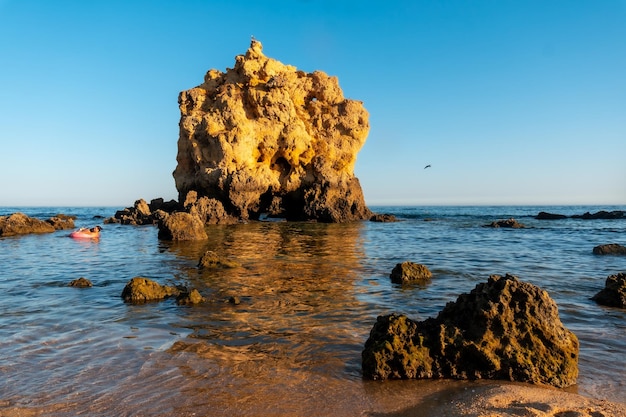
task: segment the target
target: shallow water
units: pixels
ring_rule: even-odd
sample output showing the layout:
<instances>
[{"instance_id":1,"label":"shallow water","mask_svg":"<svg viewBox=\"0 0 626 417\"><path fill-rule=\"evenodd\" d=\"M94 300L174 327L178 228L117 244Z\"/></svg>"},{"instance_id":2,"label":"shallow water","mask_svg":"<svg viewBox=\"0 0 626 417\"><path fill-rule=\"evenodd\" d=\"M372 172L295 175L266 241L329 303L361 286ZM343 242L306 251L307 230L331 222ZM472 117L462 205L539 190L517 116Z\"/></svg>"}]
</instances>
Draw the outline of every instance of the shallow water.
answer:
<instances>
[{"instance_id":1,"label":"shallow water","mask_svg":"<svg viewBox=\"0 0 626 417\"><path fill-rule=\"evenodd\" d=\"M5 298L0 305L0 409L30 408L54 415L298 415L321 416L384 415L433 398L444 398L446 390L467 389L467 384L445 381L399 381L382 383L362 380L360 365L361 349L377 316L395 311L419 320L435 315L445 304L494 274L512 273L547 290L558 305L562 322L579 337L581 344L578 385L567 390L593 397L626 403L626 311L599 306L589 298L603 287L606 276L626 270L626 257L592 255L592 247L605 243L626 244L626 220L578 220L539 221L532 218L540 211L568 214L620 209L625 207L375 207L376 212L391 212L404 220L396 223L363 222L344 225L270 222L211 227L209 241L198 243L170 243L158 241L156 227L105 225L99 242L72 240L68 231L0 239L0 290ZM145 276L163 283L183 284L197 288L208 299L206 304L192 307L177 306L172 300L140 305L123 304L119 294L133 276ZM114 213L116 208L0 208L0 215L21 211L33 217L47 218L58 213L78 215L77 227L95 225ZM427 286L401 287L390 282L389 273L396 263L408 260L428 265L435 277ZM198 259L208 249L239 263L239 268L198 271ZM482 228L491 221L514 217L528 228L515 230ZM95 287L83 289L67 287L70 281L82 276L92 281ZM242 301L237 305L227 302L234 295Z\"/></svg>"}]
</instances>

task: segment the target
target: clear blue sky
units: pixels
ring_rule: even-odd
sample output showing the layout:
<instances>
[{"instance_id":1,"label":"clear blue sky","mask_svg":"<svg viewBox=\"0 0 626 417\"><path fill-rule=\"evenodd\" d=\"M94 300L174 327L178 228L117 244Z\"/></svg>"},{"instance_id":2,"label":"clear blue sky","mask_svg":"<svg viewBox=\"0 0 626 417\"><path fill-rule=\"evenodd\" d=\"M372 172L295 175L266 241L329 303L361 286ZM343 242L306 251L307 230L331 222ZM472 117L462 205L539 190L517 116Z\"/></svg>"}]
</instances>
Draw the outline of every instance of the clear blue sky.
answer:
<instances>
[{"instance_id":1,"label":"clear blue sky","mask_svg":"<svg viewBox=\"0 0 626 417\"><path fill-rule=\"evenodd\" d=\"M265 1L0 0L0 205L106 205L126 207L139 198L177 198L172 172L176 166L179 115L177 93L200 84L207 69L233 67L235 56L246 52L252 34L264 44L264 54L308 72L318 70L337 76L346 97L363 101L370 114L371 131L355 165L368 204L626 204L626 0L551 0L365 1L281 0Z\"/></svg>"}]
</instances>

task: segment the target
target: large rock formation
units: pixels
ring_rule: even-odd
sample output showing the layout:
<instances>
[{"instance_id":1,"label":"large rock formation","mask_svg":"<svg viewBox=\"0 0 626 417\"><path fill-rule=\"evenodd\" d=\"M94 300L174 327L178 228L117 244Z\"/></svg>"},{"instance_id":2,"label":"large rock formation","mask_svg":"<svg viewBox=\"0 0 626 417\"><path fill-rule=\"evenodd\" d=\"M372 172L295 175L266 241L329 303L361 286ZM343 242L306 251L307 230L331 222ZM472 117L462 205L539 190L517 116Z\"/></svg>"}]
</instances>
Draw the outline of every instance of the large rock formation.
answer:
<instances>
[{"instance_id":1,"label":"large rock formation","mask_svg":"<svg viewBox=\"0 0 626 417\"><path fill-rule=\"evenodd\" d=\"M378 317L367 341L362 355L363 375L371 379L436 378L478 379L483 378L508 380L565 387L576 383L579 345L576 336L561 324L556 304L546 292L531 284L520 281L514 276L491 276L487 283L478 284L470 293L459 296L456 302L448 303L435 319L431 318L421 322L415 322L403 315L392 314Z\"/></svg>"},{"instance_id":2,"label":"large rock formation","mask_svg":"<svg viewBox=\"0 0 626 417\"><path fill-rule=\"evenodd\" d=\"M307 73L265 56L260 42L253 40L245 55L237 56L234 68L223 72L213 69L207 72L203 84L179 94L179 105L181 113L177 160L178 164L173 174L181 203L190 191L197 191L197 198L206 197L220 202L227 215L240 219L257 219L263 214L279 216L292 220L315 220L327 222L338 222L366 219L372 215L365 204L360 184L354 173L357 152L362 148L369 131L368 114L361 102L344 98L337 79L319 71Z\"/></svg>"}]
</instances>

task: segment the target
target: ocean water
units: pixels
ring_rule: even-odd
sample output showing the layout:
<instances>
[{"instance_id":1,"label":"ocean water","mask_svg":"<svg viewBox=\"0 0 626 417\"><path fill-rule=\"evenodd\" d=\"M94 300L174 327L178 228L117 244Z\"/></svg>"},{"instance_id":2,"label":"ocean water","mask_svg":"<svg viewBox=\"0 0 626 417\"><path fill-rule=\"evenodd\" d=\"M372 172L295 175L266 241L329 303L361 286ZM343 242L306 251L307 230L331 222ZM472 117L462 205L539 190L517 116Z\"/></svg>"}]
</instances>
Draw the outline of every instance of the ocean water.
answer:
<instances>
[{"instance_id":1,"label":"ocean water","mask_svg":"<svg viewBox=\"0 0 626 417\"><path fill-rule=\"evenodd\" d=\"M417 404L444 401L449 390L467 389L472 383L447 381L365 381L361 376L360 351L378 315L399 311L418 321L436 315L445 304L494 274L513 274L546 290L557 303L561 320L580 340L579 384L567 389L591 397L626 403L626 311L597 305L590 298L602 288L608 275L626 271L626 256L593 256L592 247L607 243L626 244L626 220L537 220L533 217L541 211L571 215L602 210L626 210L624 206L486 207L371 207L375 212L395 214L401 222L334 224L267 222L211 227L208 242L159 242L155 226L104 225L100 241L82 241L68 238L69 231L0 239L0 415L36 414L65 416L84 415L339 416L390 415ZM181 284L199 289L208 302L197 306L178 306L173 300L137 305L124 304L120 296L125 284L135 276L146 276L164 284ZM119 208L42 208L2 207L0 216L18 211L43 219L60 213L77 216L76 227L98 225ZM428 285L403 287L389 282L390 269L403 260L426 264L435 276ZM198 259L209 249L242 265L233 269L197 270ZM513 217L528 227L524 229L495 229L481 227L493 221ZM94 286L86 289L70 288L67 283L81 276L90 279ZM240 298L239 305L228 302L233 295Z\"/></svg>"}]
</instances>

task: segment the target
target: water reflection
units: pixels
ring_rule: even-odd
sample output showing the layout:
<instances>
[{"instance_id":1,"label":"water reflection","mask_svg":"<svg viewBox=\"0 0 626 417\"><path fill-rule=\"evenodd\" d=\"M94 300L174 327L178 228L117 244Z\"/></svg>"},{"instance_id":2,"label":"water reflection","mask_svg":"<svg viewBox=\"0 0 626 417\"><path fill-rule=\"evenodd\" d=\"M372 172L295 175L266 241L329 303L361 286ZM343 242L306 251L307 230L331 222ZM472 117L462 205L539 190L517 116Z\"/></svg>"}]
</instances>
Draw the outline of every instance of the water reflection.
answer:
<instances>
[{"instance_id":1,"label":"water reflection","mask_svg":"<svg viewBox=\"0 0 626 417\"><path fill-rule=\"evenodd\" d=\"M196 348L204 356L213 356L218 360L237 362L255 360L287 361L291 367L306 363L308 367L325 367L338 356L344 354L343 344L359 344L363 341L354 332L354 320L358 319L359 303L355 298L353 288L355 280L360 278L359 272L364 254L361 238L361 224L333 225L305 223L257 223L215 228L211 230L211 240L203 243L171 243L167 249L188 260L187 277L191 285L199 289L211 302L186 311L185 326L193 330L190 343L204 342L205 346ZM240 264L239 268L222 268L198 270L195 265L205 250L211 250ZM229 304L228 299L236 295L242 302L237 305ZM173 350L188 349L178 344Z\"/></svg>"}]
</instances>

